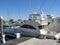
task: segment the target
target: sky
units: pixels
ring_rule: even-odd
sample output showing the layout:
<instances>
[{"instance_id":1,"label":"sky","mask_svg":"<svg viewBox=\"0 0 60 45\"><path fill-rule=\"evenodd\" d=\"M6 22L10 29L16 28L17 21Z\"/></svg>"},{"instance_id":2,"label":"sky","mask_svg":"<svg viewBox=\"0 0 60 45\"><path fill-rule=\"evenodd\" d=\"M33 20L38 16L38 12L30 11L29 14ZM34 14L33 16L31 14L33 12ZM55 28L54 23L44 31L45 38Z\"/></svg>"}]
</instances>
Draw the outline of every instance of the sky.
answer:
<instances>
[{"instance_id":1,"label":"sky","mask_svg":"<svg viewBox=\"0 0 60 45\"><path fill-rule=\"evenodd\" d=\"M30 13L31 14L35 12L40 13L42 11L47 14L53 14L53 15L58 17L59 15L60 17L60 0L0 0L0 16L2 16L7 19L10 18L15 19L19 18L24 19L28 19Z\"/></svg>"}]
</instances>

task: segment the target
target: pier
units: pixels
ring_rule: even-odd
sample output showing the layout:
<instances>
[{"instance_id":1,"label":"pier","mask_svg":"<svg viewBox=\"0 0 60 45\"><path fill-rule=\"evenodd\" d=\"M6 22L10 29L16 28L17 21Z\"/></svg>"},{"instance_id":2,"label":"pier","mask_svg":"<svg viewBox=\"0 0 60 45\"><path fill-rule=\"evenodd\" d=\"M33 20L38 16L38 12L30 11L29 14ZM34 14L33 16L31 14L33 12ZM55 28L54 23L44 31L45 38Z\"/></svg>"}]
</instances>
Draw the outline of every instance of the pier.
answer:
<instances>
[{"instance_id":1,"label":"pier","mask_svg":"<svg viewBox=\"0 0 60 45\"><path fill-rule=\"evenodd\" d=\"M14 39L6 42L8 43L4 44L5 45L60 45L60 44L59 42L58 44L56 40L46 39L40 39L32 37L20 37L22 38Z\"/></svg>"}]
</instances>

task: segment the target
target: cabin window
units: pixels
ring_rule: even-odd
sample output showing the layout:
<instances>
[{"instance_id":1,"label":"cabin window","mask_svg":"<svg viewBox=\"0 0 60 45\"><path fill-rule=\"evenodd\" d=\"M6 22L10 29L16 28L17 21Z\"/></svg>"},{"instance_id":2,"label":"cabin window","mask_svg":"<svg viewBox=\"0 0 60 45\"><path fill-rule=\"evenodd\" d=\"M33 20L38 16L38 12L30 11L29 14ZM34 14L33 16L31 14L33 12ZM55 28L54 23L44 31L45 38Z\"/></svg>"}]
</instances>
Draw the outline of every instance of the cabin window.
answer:
<instances>
[{"instance_id":1,"label":"cabin window","mask_svg":"<svg viewBox=\"0 0 60 45\"><path fill-rule=\"evenodd\" d=\"M60 19L57 19L57 23L60 23Z\"/></svg>"},{"instance_id":2,"label":"cabin window","mask_svg":"<svg viewBox=\"0 0 60 45\"><path fill-rule=\"evenodd\" d=\"M23 28L33 29L37 29L33 27L34 26L23 24L25 25L20 26Z\"/></svg>"},{"instance_id":3,"label":"cabin window","mask_svg":"<svg viewBox=\"0 0 60 45\"><path fill-rule=\"evenodd\" d=\"M37 27L40 29L42 29L44 27L40 25L40 26Z\"/></svg>"}]
</instances>

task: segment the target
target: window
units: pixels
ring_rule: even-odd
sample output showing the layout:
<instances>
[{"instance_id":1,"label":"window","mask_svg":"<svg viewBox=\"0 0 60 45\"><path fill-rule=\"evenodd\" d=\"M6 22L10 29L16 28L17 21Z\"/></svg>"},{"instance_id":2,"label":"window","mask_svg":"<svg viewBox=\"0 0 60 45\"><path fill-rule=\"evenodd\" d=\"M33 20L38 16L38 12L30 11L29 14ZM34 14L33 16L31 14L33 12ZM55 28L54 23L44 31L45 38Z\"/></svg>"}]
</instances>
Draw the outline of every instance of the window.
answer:
<instances>
[{"instance_id":1,"label":"window","mask_svg":"<svg viewBox=\"0 0 60 45\"><path fill-rule=\"evenodd\" d=\"M44 27L40 25L40 26L37 27L40 29L42 29Z\"/></svg>"},{"instance_id":2,"label":"window","mask_svg":"<svg viewBox=\"0 0 60 45\"><path fill-rule=\"evenodd\" d=\"M20 26L23 28L33 29L37 29L33 27L34 26L23 24L25 25Z\"/></svg>"},{"instance_id":3,"label":"window","mask_svg":"<svg viewBox=\"0 0 60 45\"><path fill-rule=\"evenodd\" d=\"M57 23L60 23L60 19L57 19Z\"/></svg>"}]
</instances>

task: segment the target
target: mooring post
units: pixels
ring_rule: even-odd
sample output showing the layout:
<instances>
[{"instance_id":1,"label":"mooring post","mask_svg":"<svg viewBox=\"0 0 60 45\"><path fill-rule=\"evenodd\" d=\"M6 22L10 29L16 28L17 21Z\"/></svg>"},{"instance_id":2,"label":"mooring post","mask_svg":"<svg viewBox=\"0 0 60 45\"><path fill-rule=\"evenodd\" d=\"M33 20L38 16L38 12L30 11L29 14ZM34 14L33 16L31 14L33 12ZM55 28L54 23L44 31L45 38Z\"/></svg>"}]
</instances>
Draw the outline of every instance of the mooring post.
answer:
<instances>
[{"instance_id":1,"label":"mooring post","mask_svg":"<svg viewBox=\"0 0 60 45\"><path fill-rule=\"evenodd\" d=\"M2 37L2 41L4 45L6 43L5 39L5 35L3 33Z\"/></svg>"},{"instance_id":2,"label":"mooring post","mask_svg":"<svg viewBox=\"0 0 60 45\"><path fill-rule=\"evenodd\" d=\"M20 33L16 33L16 38L20 38L21 36L21 34Z\"/></svg>"},{"instance_id":3,"label":"mooring post","mask_svg":"<svg viewBox=\"0 0 60 45\"><path fill-rule=\"evenodd\" d=\"M1 30L2 38L2 42L5 44L6 43L5 38L5 34L3 32L3 17L1 15L0 19L1 23Z\"/></svg>"}]
</instances>

